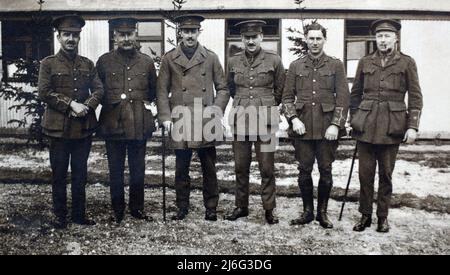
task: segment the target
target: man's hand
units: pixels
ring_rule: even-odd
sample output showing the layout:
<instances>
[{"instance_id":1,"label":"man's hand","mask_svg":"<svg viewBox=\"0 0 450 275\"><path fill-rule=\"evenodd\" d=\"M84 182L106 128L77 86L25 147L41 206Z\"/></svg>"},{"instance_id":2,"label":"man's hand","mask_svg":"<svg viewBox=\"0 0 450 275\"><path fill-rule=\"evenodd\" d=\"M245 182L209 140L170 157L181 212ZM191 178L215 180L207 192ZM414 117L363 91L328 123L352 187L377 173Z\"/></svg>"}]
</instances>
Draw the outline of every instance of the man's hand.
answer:
<instances>
[{"instance_id":1,"label":"man's hand","mask_svg":"<svg viewBox=\"0 0 450 275\"><path fill-rule=\"evenodd\" d=\"M330 125L327 129L325 135L325 139L332 141L333 141L338 139L339 129L340 128L335 125Z\"/></svg>"},{"instance_id":2,"label":"man's hand","mask_svg":"<svg viewBox=\"0 0 450 275\"><path fill-rule=\"evenodd\" d=\"M304 135L306 133L306 129L305 126L302 121L298 118L294 118L292 121L293 129L293 131L299 135Z\"/></svg>"},{"instance_id":3,"label":"man's hand","mask_svg":"<svg viewBox=\"0 0 450 275\"><path fill-rule=\"evenodd\" d=\"M89 111L89 107L83 104L73 101L70 104L71 109L71 114L75 116L76 117L84 117Z\"/></svg>"},{"instance_id":4,"label":"man's hand","mask_svg":"<svg viewBox=\"0 0 450 275\"><path fill-rule=\"evenodd\" d=\"M162 123L163 127L167 130L166 131L170 132L172 131L173 123L172 121L165 121Z\"/></svg>"},{"instance_id":5,"label":"man's hand","mask_svg":"<svg viewBox=\"0 0 450 275\"><path fill-rule=\"evenodd\" d=\"M403 141L407 143L407 144L411 144L414 143L417 138L417 131L414 129L410 129L412 128L408 129L406 133L405 134Z\"/></svg>"}]
</instances>

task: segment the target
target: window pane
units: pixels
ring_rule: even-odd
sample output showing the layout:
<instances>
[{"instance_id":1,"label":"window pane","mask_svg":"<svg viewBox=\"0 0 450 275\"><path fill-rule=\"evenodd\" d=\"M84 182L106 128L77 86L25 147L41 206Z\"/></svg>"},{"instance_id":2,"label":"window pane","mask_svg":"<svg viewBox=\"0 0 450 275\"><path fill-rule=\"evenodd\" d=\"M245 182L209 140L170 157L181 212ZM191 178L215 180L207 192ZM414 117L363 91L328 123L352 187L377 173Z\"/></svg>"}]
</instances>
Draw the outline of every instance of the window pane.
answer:
<instances>
[{"instance_id":1,"label":"window pane","mask_svg":"<svg viewBox=\"0 0 450 275\"><path fill-rule=\"evenodd\" d=\"M141 49L140 50L141 52L146 54L152 57L153 58L156 56L161 57L162 53L162 49L161 44L160 42L140 42Z\"/></svg>"},{"instance_id":2,"label":"window pane","mask_svg":"<svg viewBox=\"0 0 450 275\"><path fill-rule=\"evenodd\" d=\"M138 35L141 36L161 36L161 22L139 22L138 25Z\"/></svg>"},{"instance_id":3,"label":"window pane","mask_svg":"<svg viewBox=\"0 0 450 275\"><path fill-rule=\"evenodd\" d=\"M240 41L230 41L228 47L228 56L232 56L237 53L244 50L244 47L242 42ZM274 51L278 53L278 42L276 41L264 41L261 43L261 47L266 50L269 50Z\"/></svg>"},{"instance_id":4,"label":"window pane","mask_svg":"<svg viewBox=\"0 0 450 275\"><path fill-rule=\"evenodd\" d=\"M347 42L347 59L351 60L358 59L366 55L366 41L357 41L355 42Z\"/></svg>"},{"instance_id":5,"label":"window pane","mask_svg":"<svg viewBox=\"0 0 450 275\"><path fill-rule=\"evenodd\" d=\"M359 60L348 60L347 63L347 77L349 78L354 78L356 73L357 67Z\"/></svg>"},{"instance_id":6,"label":"window pane","mask_svg":"<svg viewBox=\"0 0 450 275\"><path fill-rule=\"evenodd\" d=\"M346 25L347 35L350 36L369 36L371 35L370 26L374 20L346 20Z\"/></svg>"}]
</instances>

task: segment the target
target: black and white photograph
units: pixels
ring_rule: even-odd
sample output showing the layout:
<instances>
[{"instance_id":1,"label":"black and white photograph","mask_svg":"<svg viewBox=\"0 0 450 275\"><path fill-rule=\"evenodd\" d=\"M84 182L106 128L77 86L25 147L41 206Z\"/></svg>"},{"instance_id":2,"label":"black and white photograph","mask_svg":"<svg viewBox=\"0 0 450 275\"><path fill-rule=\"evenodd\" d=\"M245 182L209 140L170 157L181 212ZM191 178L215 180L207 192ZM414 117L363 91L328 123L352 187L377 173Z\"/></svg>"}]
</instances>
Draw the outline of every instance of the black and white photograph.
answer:
<instances>
[{"instance_id":1,"label":"black and white photograph","mask_svg":"<svg viewBox=\"0 0 450 275\"><path fill-rule=\"evenodd\" d=\"M271 271L280 267L272 255L450 255L450 1L440 0L259 0L0 0L0 255L176 255L168 265L174 271Z\"/></svg>"}]
</instances>

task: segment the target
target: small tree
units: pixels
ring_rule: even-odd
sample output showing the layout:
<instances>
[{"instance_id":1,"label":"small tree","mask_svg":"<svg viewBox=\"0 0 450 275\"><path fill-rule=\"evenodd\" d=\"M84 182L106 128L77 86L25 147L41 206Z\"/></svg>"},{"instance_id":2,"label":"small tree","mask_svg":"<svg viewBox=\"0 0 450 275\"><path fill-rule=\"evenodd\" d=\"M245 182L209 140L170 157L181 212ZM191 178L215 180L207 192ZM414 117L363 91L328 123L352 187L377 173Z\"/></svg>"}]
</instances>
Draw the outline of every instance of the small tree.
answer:
<instances>
[{"instance_id":1,"label":"small tree","mask_svg":"<svg viewBox=\"0 0 450 275\"><path fill-rule=\"evenodd\" d=\"M45 108L45 104L39 99L37 85L38 87L38 80L40 63L39 59L42 58L38 56L38 60L30 59L19 59L11 62L18 68L13 74L13 78L20 79L20 83L25 85L10 84L7 80L3 80L0 84L0 96L6 100L12 100L16 103L8 109L12 111L19 111L24 110L24 118L19 120L15 119L8 121L8 124L16 124L16 128L24 128L29 125L28 132L27 143L36 142L43 147L45 144L42 132L41 122ZM39 5L39 9L36 15L32 16L31 24L39 30L49 26L51 22L51 18L42 15L42 5L46 2L42 0L37 0L37 4ZM36 41L38 44L44 41L43 32L37 31L32 33L33 41Z\"/></svg>"},{"instance_id":2,"label":"small tree","mask_svg":"<svg viewBox=\"0 0 450 275\"><path fill-rule=\"evenodd\" d=\"M290 27L286 29L288 32L292 34L293 35L288 36L288 40L292 42L293 42L294 46L288 49L296 55L300 57L301 57L307 54L308 50L308 48L307 44L305 40L305 32L306 28L311 24L305 24L305 21L303 17L303 13L306 8L307 7L303 6L303 5L306 0L294 0L295 4L298 6L297 9L299 11L301 23L302 23L302 29L300 30ZM316 23L318 19L314 19L311 23Z\"/></svg>"}]
</instances>

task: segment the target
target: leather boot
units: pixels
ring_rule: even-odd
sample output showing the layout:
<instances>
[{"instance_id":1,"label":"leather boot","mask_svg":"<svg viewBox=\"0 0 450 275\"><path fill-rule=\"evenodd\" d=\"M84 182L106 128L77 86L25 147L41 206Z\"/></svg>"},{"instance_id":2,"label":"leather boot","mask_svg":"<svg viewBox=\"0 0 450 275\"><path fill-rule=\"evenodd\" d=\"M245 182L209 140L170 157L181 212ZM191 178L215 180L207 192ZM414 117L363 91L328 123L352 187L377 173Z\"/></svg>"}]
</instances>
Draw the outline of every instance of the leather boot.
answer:
<instances>
[{"instance_id":1,"label":"leather boot","mask_svg":"<svg viewBox=\"0 0 450 275\"><path fill-rule=\"evenodd\" d=\"M378 217L378 226L376 231L382 233L388 233L390 229L390 227L387 218L382 218Z\"/></svg>"},{"instance_id":2,"label":"leather boot","mask_svg":"<svg viewBox=\"0 0 450 275\"><path fill-rule=\"evenodd\" d=\"M302 225L307 224L313 221L314 219L314 211L313 196L313 192L312 179L310 179L307 184L299 184L301 191L302 198L303 204L303 212L300 217L300 218L292 220L291 219L290 225Z\"/></svg>"},{"instance_id":3,"label":"leather boot","mask_svg":"<svg viewBox=\"0 0 450 275\"><path fill-rule=\"evenodd\" d=\"M212 221L217 221L217 212L215 208L207 208L205 214L205 220Z\"/></svg>"},{"instance_id":4,"label":"leather boot","mask_svg":"<svg viewBox=\"0 0 450 275\"><path fill-rule=\"evenodd\" d=\"M327 229L331 229L333 228L333 224L332 223L329 219L327 213L328 202L330 195L332 184L332 183L319 182L318 193L318 201L317 212L316 221L318 221L322 227Z\"/></svg>"},{"instance_id":5,"label":"leather boot","mask_svg":"<svg viewBox=\"0 0 450 275\"><path fill-rule=\"evenodd\" d=\"M176 215L172 216L171 220L176 221L179 220L177 221L183 220L185 219L188 213L188 209L186 208L179 208L177 213L176 214Z\"/></svg>"},{"instance_id":6,"label":"leather boot","mask_svg":"<svg viewBox=\"0 0 450 275\"><path fill-rule=\"evenodd\" d=\"M248 208L246 207L238 208L240 207L236 208L235 208L232 213L226 216L225 219L230 221L234 221L238 219L239 218L243 217L247 217L249 214Z\"/></svg>"},{"instance_id":7,"label":"leather boot","mask_svg":"<svg viewBox=\"0 0 450 275\"><path fill-rule=\"evenodd\" d=\"M267 223L272 225L274 224L278 224L279 222L278 218L273 214L273 210L266 210L265 213L265 218L267 222Z\"/></svg>"},{"instance_id":8,"label":"leather boot","mask_svg":"<svg viewBox=\"0 0 450 275\"><path fill-rule=\"evenodd\" d=\"M365 215L363 214L359 222L354 226L353 231L361 232L365 230L365 228L370 227L372 222L372 218L371 215Z\"/></svg>"}]
</instances>

